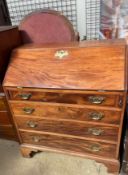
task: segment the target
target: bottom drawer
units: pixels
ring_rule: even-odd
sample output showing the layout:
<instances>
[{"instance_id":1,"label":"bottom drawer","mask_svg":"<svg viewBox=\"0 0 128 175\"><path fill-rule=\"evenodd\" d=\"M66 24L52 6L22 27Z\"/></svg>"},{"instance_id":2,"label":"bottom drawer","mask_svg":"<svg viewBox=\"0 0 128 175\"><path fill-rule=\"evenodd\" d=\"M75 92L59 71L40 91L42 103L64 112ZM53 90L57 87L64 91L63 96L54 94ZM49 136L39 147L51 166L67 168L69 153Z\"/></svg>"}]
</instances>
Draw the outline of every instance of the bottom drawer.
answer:
<instances>
[{"instance_id":1,"label":"bottom drawer","mask_svg":"<svg viewBox=\"0 0 128 175\"><path fill-rule=\"evenodd\" d=\"M39 134L31 132L25 132L21 131L20 134L22 138L23 143L31 144L36 145L47 147L53 149L58 149L64 151L70 151L74 153L74 152L78 153L82 155L90 154L105 157L112 158L116 158L116 145L103 143L99 142L91 141L87 141L80 139L66 137L62 136L46 134Z\"/></svg>"}]
</instances>

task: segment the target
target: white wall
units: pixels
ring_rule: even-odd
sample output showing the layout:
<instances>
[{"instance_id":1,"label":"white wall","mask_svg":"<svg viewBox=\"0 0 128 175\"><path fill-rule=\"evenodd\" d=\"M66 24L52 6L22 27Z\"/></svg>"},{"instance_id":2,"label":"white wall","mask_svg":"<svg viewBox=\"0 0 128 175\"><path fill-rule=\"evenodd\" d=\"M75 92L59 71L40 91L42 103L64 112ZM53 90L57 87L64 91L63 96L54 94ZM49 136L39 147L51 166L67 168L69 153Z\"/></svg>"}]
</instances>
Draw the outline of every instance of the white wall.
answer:
<instances>
[{"instance_id":1,"label":"white wall","mask_svg":"<svg viewBox=\"0 0 128 175\"><path fill-rule=\"evenodd\" d=\"M86 8L85 0L77 0L77 21L78 29L81 39L83 39L83 38L86 34L86 15L85 6Z\"/></svg>"}]
</instances>

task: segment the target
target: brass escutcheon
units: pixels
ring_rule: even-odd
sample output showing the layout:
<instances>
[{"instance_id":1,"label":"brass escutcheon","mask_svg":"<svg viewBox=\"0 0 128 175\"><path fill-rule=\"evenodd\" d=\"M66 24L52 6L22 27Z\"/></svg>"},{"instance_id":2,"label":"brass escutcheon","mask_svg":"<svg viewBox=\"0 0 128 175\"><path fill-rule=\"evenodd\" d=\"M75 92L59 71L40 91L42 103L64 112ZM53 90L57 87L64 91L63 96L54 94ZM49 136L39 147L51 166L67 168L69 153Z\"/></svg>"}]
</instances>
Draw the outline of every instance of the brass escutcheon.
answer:
<instances>
[{"instance_id":1,"label":"brass escutcheon","mask_svg":"<svg viewBox=\"0 0 128 175\"><path fill-rule=\"evenodd\" d=\"M55 56L56 57L59 59L63 59L65 57L69 55L68 51L64 50L58 50L60 51L56 51Z\"/></svg>"}]
</instances>

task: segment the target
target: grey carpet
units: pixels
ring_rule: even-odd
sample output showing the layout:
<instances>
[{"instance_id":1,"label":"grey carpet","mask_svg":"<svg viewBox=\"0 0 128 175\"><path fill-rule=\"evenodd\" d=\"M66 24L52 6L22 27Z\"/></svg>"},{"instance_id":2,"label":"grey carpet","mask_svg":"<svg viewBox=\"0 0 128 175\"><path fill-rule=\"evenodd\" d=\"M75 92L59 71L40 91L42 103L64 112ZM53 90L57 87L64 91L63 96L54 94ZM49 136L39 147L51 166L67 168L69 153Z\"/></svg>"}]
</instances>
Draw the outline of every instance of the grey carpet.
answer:
<instances>
[{"instance_id":1,"label":"grey carpet","mask_svg":"<svg viewBox=\"0 0 128 175\"><path fill-rule=\"evenodd\" d=\"M0 175L108 175L106 167L104 165L96 163L95 161L89 160L83 158L54 153L44 152L37 154L32 158L23 158L20 153L19 151L19 147L18 143L10 141L2 140L0 140Z\"/></svg>"}]
</instances>

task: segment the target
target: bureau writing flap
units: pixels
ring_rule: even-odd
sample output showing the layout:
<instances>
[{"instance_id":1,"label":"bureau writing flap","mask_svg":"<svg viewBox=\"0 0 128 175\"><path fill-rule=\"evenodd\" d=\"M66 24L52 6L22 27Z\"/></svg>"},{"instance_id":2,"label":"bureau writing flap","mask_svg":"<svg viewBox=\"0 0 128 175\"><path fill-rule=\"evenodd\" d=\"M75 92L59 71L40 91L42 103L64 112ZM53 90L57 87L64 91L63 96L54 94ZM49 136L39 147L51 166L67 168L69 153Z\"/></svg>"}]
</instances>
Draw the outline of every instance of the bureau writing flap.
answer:
<instances>
[{"instance_id":1,"label":"bureau writing flap","mask_svg":"<svg viewBox=\"0 0 128 175\"><path fill-rule=\"evenodd\" d=\"M12 58L7 71L4 82L3 86L16 86L40 88L49 88L64 89L103 90L125 90L125 54L126 46L124 40L109 40L107 41L90 41L77 43L73 43L61 45L27 45L23 47L15 49L12 54Z\"/></svg>"}]
</instances>

